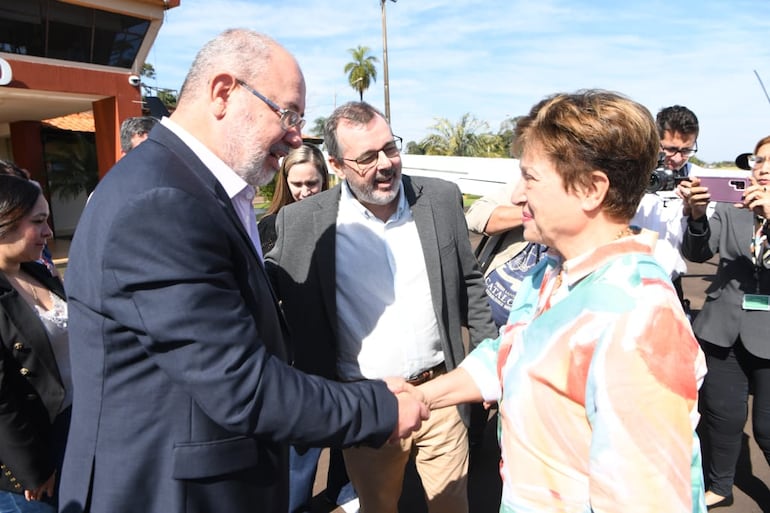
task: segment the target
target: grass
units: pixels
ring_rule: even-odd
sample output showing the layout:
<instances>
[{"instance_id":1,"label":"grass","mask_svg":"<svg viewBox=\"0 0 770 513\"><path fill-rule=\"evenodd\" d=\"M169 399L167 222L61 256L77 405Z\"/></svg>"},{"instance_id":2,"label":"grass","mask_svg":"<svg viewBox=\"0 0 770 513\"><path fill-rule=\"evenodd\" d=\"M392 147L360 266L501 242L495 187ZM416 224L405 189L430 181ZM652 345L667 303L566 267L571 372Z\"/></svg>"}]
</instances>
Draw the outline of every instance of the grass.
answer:
<instances>
[{"instance_id":1,"label":"grass","mask_svg":"<svg viewBox=\"0 0 770 513\"><path fill-rule=\"evenodd\" d=\"M480 196L468 194L463 194L463 207L466 209L470 207L476 200L480 198Z\"/></svg>"}]
</instances>

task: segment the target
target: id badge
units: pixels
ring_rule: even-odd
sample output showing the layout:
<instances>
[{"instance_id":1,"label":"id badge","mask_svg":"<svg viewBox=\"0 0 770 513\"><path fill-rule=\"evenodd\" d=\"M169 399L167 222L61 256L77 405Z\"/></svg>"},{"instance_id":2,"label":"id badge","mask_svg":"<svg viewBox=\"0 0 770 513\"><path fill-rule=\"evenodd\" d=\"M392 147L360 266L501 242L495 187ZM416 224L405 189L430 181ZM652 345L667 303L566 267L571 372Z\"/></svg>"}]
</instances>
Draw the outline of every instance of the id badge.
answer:
<instances>
[{"instance_id":1,"label":"id badge","mask_svg":"<svg viewBox=\"0 0 770 513\"><path fill-rule=\"evenodd\" d=\"M743 310L758 311L770 311L770 295L749 294L745 294L743 297L742 306Z\"/></svg>"}]
</instances>

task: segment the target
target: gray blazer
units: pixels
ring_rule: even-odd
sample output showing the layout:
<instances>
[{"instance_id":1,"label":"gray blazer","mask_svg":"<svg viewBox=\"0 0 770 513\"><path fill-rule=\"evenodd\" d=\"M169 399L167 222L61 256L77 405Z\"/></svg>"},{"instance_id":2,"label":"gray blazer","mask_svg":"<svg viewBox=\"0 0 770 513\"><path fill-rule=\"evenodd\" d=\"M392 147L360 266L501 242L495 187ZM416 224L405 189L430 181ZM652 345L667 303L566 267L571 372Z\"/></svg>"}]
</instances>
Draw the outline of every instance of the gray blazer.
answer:
<instances>
[{"instance_id":1,"label":"gray blazer","mask_svg":"<svg viewBox=\"0 0 770 513\"><path fill-rule=\"evenodd\" d=\"M279 211L276 221L277 240L274 248L266 257L266 265L290 328L296 366L307 372L328 377L336 376L337 308L336 304L335 257L336 220L342 184L332 189L285 207ZM484 339L498 336L492 320L482 277L473 254L463 213L461 193L455 184L439 179L402 176L403 188L412 211L421 241L447 368L454 369L466 355L462 334L462 326L468 327L471 349Z\"/></svg>"},{"instance_id":2,"label":"gray blazer","mask_svg":"<svg viewBox=\"0 0 770 513\"><path fill-rule=\"evenodd\" d=\"M695 221L689 220L682 247L682 255L692 262L705 262L718 252L720 256L718 267L714 280L706 291L707 297L701 312L697 316L692 327L698 339L723 347L730 347L740 338L748 351L761 358L770 358L770 337L767 330L770 325L770 312L742 310L743 294L752 293L770 294L770 270L764 269L760 271L758 284L750 252L754 215L751 211L736 208L726 203L718 203L712 217Z\"/></svg>"}]
</instances>

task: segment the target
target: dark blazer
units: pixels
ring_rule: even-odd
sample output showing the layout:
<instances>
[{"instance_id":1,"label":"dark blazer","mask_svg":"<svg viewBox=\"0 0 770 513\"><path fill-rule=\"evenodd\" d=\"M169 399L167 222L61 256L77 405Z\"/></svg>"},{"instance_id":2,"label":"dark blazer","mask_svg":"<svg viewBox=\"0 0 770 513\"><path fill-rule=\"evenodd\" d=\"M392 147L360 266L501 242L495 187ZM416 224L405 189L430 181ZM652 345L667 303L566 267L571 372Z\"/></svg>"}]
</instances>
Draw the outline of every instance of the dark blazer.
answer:
<instances>
[{"instance_id":1,"label":"dark blazer","mask_svg":"<svg viewBox=\"0 0 770 513\"><path fill-rule=\"evenodd\" d=\"M0 273L0 489L20 493L27 489L33 489L43 484L55 470L58 463L54 440L53 422L60 410L65 396L65 391L46 329L33 309ZM22 269L59 297L65 299L64 291L60 280L52 276L42 264L32 262L22 264Z\"/></svg>"},{"instance_id":2,"label":"dark blazer","mask_svg":"<svg viewBox=\"0 0 770 513\"><path fill-rule=\"evenodd\" d=\"M84 211L72 242L66 280L68 288L72 370L75 392L70 433L59 498L64 512L142 513L285 512L287 499L287 443L338 445L364 443L379 447L395 429L398 402L381 381L343 385L304 375L287 366L286 326L257 253L221 185L189 148L164 125L156 125L147 140L120 160L101 182Z\"/></svg>"},{"instance_id":3,"label":"dark blazer","mask_svg":"<svg viewBox=\"0 0 770 513\"><path fill-rule=\"evenodd\" d=\"M266 263L290 326L295 348L295 363L301 370L328 377L336 377L337 318L335 270L336 220L342 183L331 189L284 207L277 213L276 224L277 238L275 247L266 257ZM402 175L403 187L420 236L436 316L447 368L454 369L466 354L462 338L462 326L468 326L471 349L483 339L497 337L497 331L492 321L482 276L472 250L462 207L462 197L456 185L443 180Z\"/></svg>"},{"instance_id":4,"label":"dark blazer","mask_svg":"<svg viewBox=\"0 0 770 513\"><path fill-rule=\"evenodd\" d=\"M770 338L767 331L770 326L770 312L742 310L743 294L770 294L770 270L764 269L759 272L759 289L751 257L750 248L754 223L754 213L749 210L736 208L727 203L718 203L711 218L690 222L683 239L682 255L693 262L704 262L719 252L720 257L714 280L706 291L706 299L702 309L695 319L692 329L698 338L721 347L731 347L740 337L747 350L756 356L770 359Z\"/></svg>"}]
</instances>

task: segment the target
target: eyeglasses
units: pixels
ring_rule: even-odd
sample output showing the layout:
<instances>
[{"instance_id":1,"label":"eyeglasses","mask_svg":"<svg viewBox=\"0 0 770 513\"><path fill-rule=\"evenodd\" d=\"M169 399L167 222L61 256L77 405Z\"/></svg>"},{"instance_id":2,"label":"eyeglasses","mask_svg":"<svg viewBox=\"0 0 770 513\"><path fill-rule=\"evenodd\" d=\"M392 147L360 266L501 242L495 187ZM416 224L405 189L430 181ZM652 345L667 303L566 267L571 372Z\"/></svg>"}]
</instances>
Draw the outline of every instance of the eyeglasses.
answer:
<instances>
[{"instance_id":1,"label":"eyeglasses","mask_svg":"<svg viewBox=\"0 0 770 513\"><path fill-rule=\"evenodd\" d=\"M363 176L374 168L379 160L379 155L381 151L384 155L390 159L397 158L400 154L402 143L402 138L394 135L394 139L379 150L367 152L356 159L350 159L342 158L343 161L354 162L356 165L360 175Z\"/></svg>"},{"instance_id":2,"label":"eyeglasses","mask_svg":"<svg viewBox=\"0 0 770 513\"><path fill-rule=\"evenodd\" d=\"M749 164L752 168L756 167L760 167L767 161L766 157L756 156L757 155L752 155L747 158Z\"/></svg>"},{"instance_id":3,"label":"eyeglasses","mask_svg":"<svg viewBox=\"0 0 770 513\"><path fill-rule=\"evenodd\" d=\"M295 111L281 108L275 103L251 87L242 80L240 79L236 79L237 83L243 87L248 91L268 105L274 112L279 115L282 128L287 131L295 127L301 130L306 121Z\"/></svg>"},{"instance_id":4,"label":"eyeglasses","mask_svg":"<svg viewBox=\"0 0 770 513\"><path fill-rule=\"evenodd\" d=\"M692 157L697 151L697 140L694 148L689 148L665 147L661 145L661 149L665 154L666 156L671 157L678 153L683 157L686 158Z\"/></svg>"}]
</instances>

